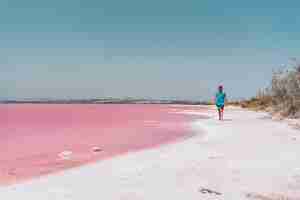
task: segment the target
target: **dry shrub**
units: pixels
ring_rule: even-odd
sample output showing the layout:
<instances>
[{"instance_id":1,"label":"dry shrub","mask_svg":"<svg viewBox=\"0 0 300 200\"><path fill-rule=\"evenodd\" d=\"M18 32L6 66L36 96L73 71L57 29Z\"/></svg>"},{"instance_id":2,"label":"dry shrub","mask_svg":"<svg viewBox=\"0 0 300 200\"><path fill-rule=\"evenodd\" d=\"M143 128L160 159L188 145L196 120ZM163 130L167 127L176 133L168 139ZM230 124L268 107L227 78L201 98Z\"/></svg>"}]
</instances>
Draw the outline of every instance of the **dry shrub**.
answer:
<instances>
[{"instance_id":1,"label":"dry shrub","mask_svg":"<svg viewBox=\"0 0 300 200\"><path fill-rule=\"evenodd\" d=\"M299 116L300 106L300 65L291 70L281 71L274 72L272 79L271 89L270 94L272 97L272 104L275 112L279 112L282 116L289 117L297 117L298 114Z\"/></svg>"},{"instance_id":2,"label":"dry shrub","mask_svg":"<svg viewBox=\"0 0 300 200\"><path fill-rule=\"evenodd\" d=\"M244 108L248 108L256 110L265 110L270 111L274 114L278 114L283 117L291 117L300 118L300 64L296 64L292 69L287 70L275 71L273 72L272 81L270 87L263 90L261 90L257 93L256 97L251 98L250 100L240 101L238 104Z\"/></svg>"},{"instance_id":3,"label":"dry shrub","mask_svg":"<svg viewBox=\"0 0 300 200\"><path fill-rule=\"evenodd\" d=\"M271 106L272 102L272 98L268 91L267 90L261 90L257 93L256 97L251 98L250 100L246 100L239 102L239 105L244 108L247 108L255 110L266 110Z\"/></svg>"}]
</instances>

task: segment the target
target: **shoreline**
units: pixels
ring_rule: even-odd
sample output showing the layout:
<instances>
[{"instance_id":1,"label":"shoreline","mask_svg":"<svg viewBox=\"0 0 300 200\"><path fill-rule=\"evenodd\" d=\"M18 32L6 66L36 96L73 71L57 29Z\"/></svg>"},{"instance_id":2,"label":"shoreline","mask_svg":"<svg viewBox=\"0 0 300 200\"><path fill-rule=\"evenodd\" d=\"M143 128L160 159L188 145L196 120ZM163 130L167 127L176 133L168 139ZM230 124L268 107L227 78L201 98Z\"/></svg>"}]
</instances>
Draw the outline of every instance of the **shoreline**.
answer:
<instances>
[{"instance_id":1,"label":"shoreline","mask_svg":"<svg viewBox=\"0 0 300 200\"><path fill-rule=\"evenodd\" d=\"M268 114L263 112L255 112L237 108L227 108L224 122L216 120L215 110L208 106L206 113L210 118L202 119L192 123L194 130L202 133L178 142L159 146L159 147L131 153L78 168L34 180L18 185L0 188L0 194L12 200L24 198L33 200L43 199L78 200L88 197L117 200L122 199L140 200L167 199L180 200L184 199L195 200L274 200L283 199L296 200L300 199L300 159L300 152L299 148L300 142L300 136L299 131L293 129L286 123L272 120ZM186 111L191 114L191 108Z\"/></svg>"}]
</instances>

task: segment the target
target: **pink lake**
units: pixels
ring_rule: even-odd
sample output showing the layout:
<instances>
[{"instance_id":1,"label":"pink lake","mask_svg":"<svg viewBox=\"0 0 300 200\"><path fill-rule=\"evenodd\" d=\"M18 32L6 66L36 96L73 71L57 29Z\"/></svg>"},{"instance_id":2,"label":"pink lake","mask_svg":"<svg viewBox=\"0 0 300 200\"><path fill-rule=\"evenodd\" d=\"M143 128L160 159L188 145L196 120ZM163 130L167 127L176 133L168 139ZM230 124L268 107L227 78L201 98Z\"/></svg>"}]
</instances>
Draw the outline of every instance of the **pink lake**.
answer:
<instances>
[{"instance_id":1,"label":"pink lake","mask_svg":"<svg viewBox=\"0 0 300 200\"><path fill-rule=\"evenodd\" d=\"M114 156L125 153L153 147L166 143L172 142L178 139L191 135L190 122L199 117L182 113L185 111L201 112L202 107L194 106L152 105L101 104L2 104L0 107L0 145L1 149L0 154L0 184L5 185L52 173ZM65 157L58 156L64 151L73 153ZM98 147L97 151L93 151L93 147Z\"/></svg>"}]
</instances>

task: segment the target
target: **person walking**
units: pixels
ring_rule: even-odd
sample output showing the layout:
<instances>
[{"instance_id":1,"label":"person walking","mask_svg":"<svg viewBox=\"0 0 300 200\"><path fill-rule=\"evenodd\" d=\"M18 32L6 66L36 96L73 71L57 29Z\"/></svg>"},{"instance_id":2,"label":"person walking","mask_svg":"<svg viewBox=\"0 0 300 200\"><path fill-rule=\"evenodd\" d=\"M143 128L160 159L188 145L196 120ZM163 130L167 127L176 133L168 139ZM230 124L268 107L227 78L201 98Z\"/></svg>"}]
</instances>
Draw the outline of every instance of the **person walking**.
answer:
<instances>
[{"instance_id":1,"label":"person walking","mask_svg":"<svg viewBox=\"0 0 300 200\"><path fill-rule=\"evenodd\" d=\"M218 87L218 91L215 96L215 103L217 107L219 118L219 120L223 120L224 111L226 96L226 92L225 94L224 89L222 85L221 85Z\"/></svg>"}]
</instances>

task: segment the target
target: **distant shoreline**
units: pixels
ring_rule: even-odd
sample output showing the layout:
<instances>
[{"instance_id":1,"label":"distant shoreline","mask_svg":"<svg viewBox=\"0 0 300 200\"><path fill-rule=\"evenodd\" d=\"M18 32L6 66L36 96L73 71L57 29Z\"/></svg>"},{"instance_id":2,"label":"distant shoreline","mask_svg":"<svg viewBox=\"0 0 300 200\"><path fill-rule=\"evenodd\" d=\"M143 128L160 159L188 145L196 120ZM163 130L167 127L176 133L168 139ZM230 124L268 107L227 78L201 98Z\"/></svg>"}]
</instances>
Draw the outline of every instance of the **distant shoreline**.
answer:
<instances>
[{"instance_id":1,"label":"distant shoreline","mask_svg":"<svg viewBox=\"0 0 300 200\"><path fill-rule=\"evenodd\" d=\"M137 100L125 99L127 100L121 99L108 99L110 100L102 99L93 99L89 100L6 100L0 101L0 104L165 104L194 105L207 105L211 104L209 102L201 101L178 100Z\"/></svg>"}]
</instances>

